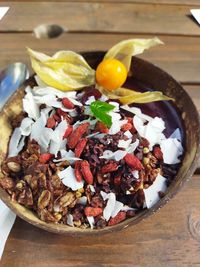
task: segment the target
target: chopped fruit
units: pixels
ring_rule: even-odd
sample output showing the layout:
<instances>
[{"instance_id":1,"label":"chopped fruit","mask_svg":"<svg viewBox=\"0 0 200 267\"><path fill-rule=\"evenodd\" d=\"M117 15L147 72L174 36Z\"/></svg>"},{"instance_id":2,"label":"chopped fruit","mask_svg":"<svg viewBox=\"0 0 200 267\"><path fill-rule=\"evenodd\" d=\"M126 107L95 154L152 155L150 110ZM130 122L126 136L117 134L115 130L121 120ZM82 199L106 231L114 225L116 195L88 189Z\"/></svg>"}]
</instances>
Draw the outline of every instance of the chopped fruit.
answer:
<instances>
[{"instance_id":1,"label":"chopped fruit","mask_svg":"<svg viewBox=\"0 0 200 267\"><path fill-rule=\"evenodd\" d=\"M138 158L132 154L126 154L126 157L125 155L124 159L127 165L133 169L138 170L142 170L144 168L142 164Z\"/></svg>"},{"instance_id":2,"label":"chopped fruit","mask_svg":"<svg viewBox=\"0 0 200 267\"><path fill-rule=\"evenodd\" d=\"M74 104L66 97L62 99L62 103L65 108L69 109L73 109L74 108Z\"/></svg>"},{"instance_id":3,"label":"chopped fruit","mask_svg":"<svg viewBox=\"0 0 200 267\"><path fill-rule=\"evenodd\" d=\"M127 77L127 71L125 66L119 60L115 59L104 59L98 66L96 72L96 77L97 83L105 89L111 91L112 91L122 86L124 83Z\"/></svg>"},{"instance_id":4,"label":"chopped fruit","mask_svg":"<svg viewBox=\"0 0 200 267\"><path fill-rule=\"evenodd\" d=\"M39 162L44 164L48 162L53 156L53 154L47 153L43 153L45 154L41 154L39 157Z\"/></svg>"},{"instance_id":5,"label":"chopped fruit","mask_svg":"<svg viewBox=\"0 0 200 267\"><path fill-rule=\"evenodd\" d=\"M161 147L157 147L157 146L153 148L153 155L159 160L163 160L163 154L160 148Z\"/></svg>"},{"instance_id":6,"label":"chopped fruit","mask_svg":"<svg viewBox=\"0 0 200 267\"><path fill-rule=\"evenodd\" d=\"M98 132L102 133L106 133L106 135L109 131L109 130L105 124L99 121L98 121L95 126L95 130Z\"/></svg>"},{"instance_id":7,"label":"chopped fruit","mask_svg":"<svg viewBox=\"0 0 200 267\"><path fill-rule=\"evenodd\" d=\"M127 123L123 125L122 124L121 130L125 132L126 131L131 130L133 126L132 124L128 122L129 123Z\"/></svg>"},{"instance_id":8,"label":"chopped fruit","mask_svg":"<svg viewBox=\"0 0 200 267\"><path fill-rule=\"evenodd\" d=\"M51 129L55 127L56 123L55 119L53 118L55 117L51 117L47 119L47 126L45 127L50 128L51 128Z\"/></svg>"},{"instance_id":9,"label":"chopped fruit","mask_svg":"<svg viewBox=\"0 0 200 267\"><path fill-rule=\"evenodd\" d=\"M81 162L81 171L83 176L85 180L88 184L93 184L93 177L92 173L90 169L90 163L89 165L88 161L85 160Z\"/></svg>"},{"instance_id":10,"label":"chopped fruit","mask_svg":"<svg viewBox=\"0 0 200 267\"><path fill-rule=\"evenodd\" d=\"M63 138L67 138L72 132L73 130L73 126L69 125L65 132L64 136L63 137Z\"/></svg>"},{"instance_id":11,"label":"chopped fruit","mask_svg":"<svg viewBox=\"0 0 200 267\"><path fill-rule=\"evenodd\" d=\"M126 219L126 212L121 211L121 212L118 213L115 217L110 219L108 225L110 226L115 225L122 221Z\"/></svg>"},{"instance_id":12,"label":"chopped fruit","mask_svg":"<svg viewBox=\"0 0 200 267\"><path fill-rule=\"evenodd\" d=\"M82 138L76 146L75 149L75 157L80 157L87 143L87 139L85 138L83 140Z\"/></svg>"},{"instance_id":13,"label":"chopped fruit","mask_svg":"<svg viewBox=\"0 0 200 267\"><path fill-rule=\"evenodd\" d=\"M96 207L87 207L84 209L85 215L88 216L86 217L91 216L95 217L102 214L103 212L102 208Z\"/></svg>"},{"instance_id":14,"label":"chopped fruit","mask_svg":"<svg viewBox=\"0 0 200 267\"><path fill-rule=\"evenodd\" d=\"M80 182L82 181L81 164L81 162L80 161L76 161L75 164L75 176L77 181Z\"/></svg>"}]
</instances>

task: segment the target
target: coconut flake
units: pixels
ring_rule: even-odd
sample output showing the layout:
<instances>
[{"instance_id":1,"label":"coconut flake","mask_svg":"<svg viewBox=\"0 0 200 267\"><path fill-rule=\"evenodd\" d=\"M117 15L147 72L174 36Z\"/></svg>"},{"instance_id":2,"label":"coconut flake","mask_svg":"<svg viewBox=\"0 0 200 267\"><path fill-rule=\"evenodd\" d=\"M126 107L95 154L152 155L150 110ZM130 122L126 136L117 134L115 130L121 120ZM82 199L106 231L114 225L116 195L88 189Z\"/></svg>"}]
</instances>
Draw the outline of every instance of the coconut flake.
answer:
<instances>
[{"instance_id":1,"label":"coconut flake","mask_svg":"<svg viewBox=\"0 0 200 267\"><path fill-rule=\"evenodd\" d=\"M133 123L140 136L146 138L149 142L150 143L149 148L152 149L152 147L156 144L160 144L161 141L166 138L164 134L161 132L165 129L165 125L164 122L161 118L157 117L156 117L150 121L146 124L144 124L144 121L136 115L135 115L133 119Z\"/></svg>"},{"instance_id":2,"label":"coconut flake","mask_svg":"<svg viewBox=\"0 0 200 267\"><path fill-rule=\"evenodd\" d=\"M165 123L162 118L156 117L150 121L149 124L154 128L155 132L159 133L163 132L163 131L166 127L165 128Z\"/></svg>"},{"instance_id":3,"label":"coconut flake","mask_svg":"<svg viewBox=\"0 0 200 267\"><path fill-rule=\"evenodd\" d=\"M68 167L62 171L59 172L58 175L59 176L61 180L64 185L70 188L74 191L79 190L77 189L83 188L84 183L83 181L79 182L77 181L75 176L74 169L70 166Z\"/></svg>"},{"instance_id":4,"label":"coconut flake","mask_svg":"<svg viewBox=\"0 0 200 267\"><path fill-rule=\"evenodd\" d=\"M102 153L104 154L98 158L108 159L112 159L118 161L124 158L127 153L127 151L122 150L118 150L114 152L113 152L110 150L106 150Z\"/></svg>"},{"instance_id":5,"label":"coconut flake","mask_svg":"<svg viewBox=\"0 0 200 267\"><path fill-rule=\"evenodd\" d=\"M109 194L103 191L100 191L100 193L104 201L108 199L108 196Z\"/></svg>"},{"instance_id":6,"label":"coconut flake","mask_svg":"<svg viewBox=\"0 0 200 267\"><path fill-rule=\"evenodd\" d=\"M104 207L103 216L106 221L108 221L109 220L113 211L115 207L116 201L116 196L115 194L111 192L111 193L108 194L108 199L105 209Z\"/></svg>"},{"instance_id":7,"label":"coconut flake","mask_svg":"<svg viewBox=\"0 0 200 267\"><path fill-rule=\"evenodd\" d=\"M35 122L30 118L27 117L23 119L21 123L20 130L22 135L27 136L29 136L31 132L32 126L32 124Z\"/></svg>"},{"instance_id":8,"label":"coconut flake","mask_svg":"<svg viewBox=\"0 0 200 267\"><path fill-rule=\"evenodd\" d=\"M89 185L90 191L93 193L97 192L96 191L93 185Z\"/></svg>"},{"instance_id":9,"label":"coconut flake","mask_svg":"<svg viewBox=\"0 0 200 267\"><path fill-rule=\"evenodd\" d=\"M19 126L17 129L16 127L12 134L9 144L8 157L10 157L17 156L19 152L23 149L24 146L25 136L22 136L21 133Z\"/></svg>"},{"instance_id":10,"label":"coconut flake","mask_svg":"<svg viewBox=\"0 0 200 267\"><path fill-rule=\"evenodd\" d=\"M95 138L100 139L104 138L106 135L107 134L101 133L99 135L98 133L95 137Z\"/></svg>"},{"instance_id":11,"label":"coconut flake","mask_svg":"<svg viewBox=\"0 0 200 267\"><path fill-rule=\"evenodd\" d=\"M55 155L57 155L58 151L65 148L67 141L65 138L63 141L63 137L67 128L68 124L66 120L62 120L57 126L53 132L51 139L50 148L49 147L49 152Z\"/></svg>"},{"instance_id":12,"label":"coconut flake","mask_svg":"<svg viewBox=\"0 0 200 267\"><path fill-rule=\"evenodd\" d=\"M87 219L90 225L91 229L95 228L94 227L94 222L95 224L94 217L92 216L87 216Z\"/></svg>"},{"instance_id":13,"label":"coconut flake","mask_svg":"<svg viewBox=\"0 0 200 267\"><path fill-rule=\"evenodd\" d=\"M120 108L132 113L136 115L138 116L136 117L138 117L144 121L151 121L152 119L152 117L148 115L142 113L141 109L136 107L129 107L128 105L124 105L120 107Z\"/></svg>"},{"instance_id":14,"label":"coconut flake","mask_svg":"<svg viewBox=\"0 0 200 267\"><path fill-rule=\"evenodd\" d=\"M144 191L146 205L148 209L155 205L160 199L159 195L159 191L165 192L167 188L166 181L167 181L165 177L164 177L159 174L158 174L155 181L154 182L151 186L146 189L142 190Z\"/></svg>"},{"instance_id":15,"label":"coconut flake","mask_svg":"<svg viewBox=\"0 0 200 267\"><path fill-rule=\"evenodd\" d=\"M117 161L119 161L125 157L127 153L127 152L128 151L118 150L114 152L114 159Z\"/></svg>"},{"instance_id":16,"label":"coconut flake","mask_svg":"<svg viewBox=\"0 0 200 267\"><path fill-rule=\"evenodd\" d=\"M105 102L106 101L109 99L107 96L102 94L102 95L99 99L99 101Z\"/></svg>"},{"instance_id":17,"label":"coconut flake","mask_svg":"<svg viewBox=\"0 0 200 267\"><path fill-rule=\"evenodd\" d=\"M68 126L68 122L65 120L64 120L60 122L55 129L52 137L52 140L56 142L61 142L59 141L63 140L63 137Z\"/></svg>"},{"instance_id":18,"label":"coconut flake","mask_svg":"<svg viewBox=\"0 0 200 267\"><path fill-rule=\"evenodd\" d=\"M122 125L123 125L127 123L127 120L120 120L116 121L118 120L113 120L112 123L112 125L110 129L109 130L109 134L112 135L116 134L117 133L121 130Z\"/></svg>"},{"instance_id":19,"label":"coconut flake","mask_svg":"<svg viewBox=\"0 0 200 267\"><path fill-rule=\"evenodd\" d=\"M119 148L122 148L127 149L131 143L133 141L129 139L130 140L119 140L118 145Z\"/></svg>"},{"instance_id":20,"label":"coconut flake","mask_svg":"<svg viewBox=\"0 0 200 267\"><path fill-rule=\"evenodd\" d=\"M35 120L37 120L38 119L40 115L39 108L34 99L33 95L31 91L31 87L29 86L24 90L27 92L25 96L22 101L23 103L23 111L27 113L29 118L31 118Z\"/></svg>"},{"instance_id":21,"label":"coconut flake","mask_svg":"<svg viewBox=\"0 0 200 267\"><path fill-rule=\"evenodd\" d=\"M53 131L52 129L46 128L45 127L47 120L47 118L44 112L44 110L41 114L40 118L32 125L31 135L31 139L33 139L39 143L42 154L43 153L47 151L50 142L51 136L52 138Z\"/></svg>"},{"instance_id":22,"label":"coconut flake","mask_svg":"<svg viewBox=\"0 0 200 267\"><path fill-rule=\"evenodd\" d=\"M68 214L67 217L67 224L70 226L74 227L73 218L72 214Z\"/></svg>"},{"instance_id":23,"label":"coconut flake","mask_svg":"<svg viewBox=\"0 0 200 267\"><path fill-rule=\"evenodd\" d=\"M35 86L32 90L34 95L42 95L40 96L53 95L59 97L57 98L62 98L66 97L70 99L71 101L71 98L74 99L78 98L77 97L77 91L62 91L57 89L53 87L51 87L42 82L42 84L41 85L41 80L39 81L40 78L37 75L36 79L37 83L39 86Z\"/></svg>"},{"instance_id":24,"label":"coconut flake","mask_svg":"<svg viewBox=\"0 0 200 267\"><path fill-rule=\"evenodd\" d=\"M109 100L109 104L115 106L115 108L111 111L115 112L119 112L119 103L118 102L110 101Z\"/></svg>"},{"instance_id":25,"label":"coconut flake","mask_svg":"<svg viewBox=\"0 0 200 267\"><path fill-rule=\"evenodd\" d=\"M129 207L130 206L124 205L121 210L121 211L125 211L126 212L130 210L134 210L133 211L137 210L137 209Z\"/></svg>"},{"instance_id":26,"label":"coconut flake","mask_svg":"<svg viewBox=\"0 0 200 267\"><path fill-rule=\"evenodd\" d=\"M77 203L83 205L84 207L87 203L87 197L85 196L81 196L83 197L78 198Z\"/></svg>"},{"instance_id":27,"label":"coconut flake","mask_svg":"<svg viewBox=\"0 0 200 267\"><path fill-rule=\"evenodd\" d=\"M85 105L90 105L91 103L96 101L95 97L94 96L90 96L85 103Z\"/></svg>"},{"instance_id":28,"label":"coconut flake","mask_svg":"<svg viewBox=\"0 0 200 267\"><path fill-rule=\"evenodd\" d=\"M67 161L71 164L73 164L75 161L80 160L82 159L75 157L75 153L71 150L67 151L65 149L61 149L60 151L61 155L61 158L59 159L55 159L52 161L56 162Z\"/></svg>"},{"instance_id":29,"label":"coconut flake","mask_svg":"<svg viewBox=\"0 0 200 267\"><path fill-rule=\"evenodd\" d=\"M104 154L98 158L110 159L114 159L114 152L113 152L110 150L106 150L102 153Z\"/></svg>"},{"instance_id":30,"label":"coconut flake","mask_svg":"<svg viewBox=\"0 0 200 267\"><path fill-rule=\"evenodd\" d=\"M180 141L182 140L181 133L179 128L177 128L170 136L169 138L175 138Z\"/></svg>"},{"instance_id":31,"label":"coconut flake","mask_svg":"<svg viewBox=\"0 0 200 267\"><path fill-rule=\"evenodd\" d=\"M142 119L135 115L133 118L133 124L135 128L139 134L139 135L143 137L144 136L145 128L144 123Z\"/></svg>"},{"instance_id":32,"label":"coconut flake","mask_svg":"<svg viewBox=\"0 0 200 267\"><path fill-rule=\"evenodd\" d=\"M183 148L181 142L175 138L169 138L164 140L163 140L160 145L162 153L163 153L163 157L164 163L169 164L175 164L180 162L179 158L177 158L183 154Z\"/></svg>"},{"instance_id":33,"label":"coconut flake","mask_svg":"<svg viewBox=\"0 0 200 267\"><path fill-rule=\"evenodd\" d=\"M123 207L125 205L121 202L117 201L116 200L114 208L111 214L111 216L112 218L116 216Z\"/></svg>"},{"instance_id":34,"label":"coconut flake","mask_svg":"<svg viewBox=\"0 0 200 267\"><path fill-rule=\"evenodd\" d=\"M131 139L133 135L132 134L129 130L128 130L124 132L124 135L130 139Z\"/></svg>"},{"instance_id":35,"label":"coconut flake","mask_svg":"<svg viewBox=\"0 0 200 267\"><path fill-rule=\"evenodd\" d=\"M127 153L133 153L135 151L139 144L139 139L136 139L136 141L134 143L130 144L128 148L126 149Z\"/></svg>"},{"instance_id":36,"label":"coconut flake","mask_svg":"<svg viewBox=\"0 0 200 267\"><path fill-rule=\"evenodd\" d=\"M139 179L139 171L137 170L133 170L135 171L132 171L133 176L137 179Z\"/></svg>"}]
</instances>

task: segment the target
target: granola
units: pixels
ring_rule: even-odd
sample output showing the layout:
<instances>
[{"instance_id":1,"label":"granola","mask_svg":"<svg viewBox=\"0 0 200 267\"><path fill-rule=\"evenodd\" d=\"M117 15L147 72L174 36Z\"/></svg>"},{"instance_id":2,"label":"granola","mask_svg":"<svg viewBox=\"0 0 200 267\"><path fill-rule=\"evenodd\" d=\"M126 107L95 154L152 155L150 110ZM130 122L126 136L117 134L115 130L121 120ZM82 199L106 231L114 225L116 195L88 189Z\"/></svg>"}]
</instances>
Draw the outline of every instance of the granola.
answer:
<instances>
[{"instance_id":1,"label":"granola","mask_svg":"<svg viewBox=\"0 0 200 267\"><path fill-rule=\"evenodd\" d=\"M162 118L152 117L143 113L139 108L121 104L116 100L111 100L92 87L86 90L78 91L62 92L53 88L49 91L40 86L26 87L26 94L23 100L24 106L24 116L20 118L21 122L13 130L8 150L8 156L2 164L2 171L5 177L0 180L0 184L8 193L13 201L16 201L36 213L41 220L48 222L66 224L73 227L97 229L112 226L138 214L141 210L152 207L163 196L166 189L175 176L181 163L184 151L179 131L175 131L176 135L166 137L164 133L165 123ZM96 117L92 112L91 105L100 104L104 107L104 103L111 105L105 108L113 108L105 113L111 120L110 127Z\"/></svg>"}]
</instances>

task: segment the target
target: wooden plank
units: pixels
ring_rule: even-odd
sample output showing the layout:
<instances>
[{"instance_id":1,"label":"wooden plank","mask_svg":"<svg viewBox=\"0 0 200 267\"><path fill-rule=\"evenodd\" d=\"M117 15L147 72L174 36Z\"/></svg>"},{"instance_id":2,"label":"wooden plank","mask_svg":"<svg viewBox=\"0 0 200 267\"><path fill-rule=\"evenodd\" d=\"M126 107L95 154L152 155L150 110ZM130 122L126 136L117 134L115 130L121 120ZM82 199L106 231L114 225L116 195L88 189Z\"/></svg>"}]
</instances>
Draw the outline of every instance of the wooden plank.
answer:
<instances>
[{"instance_id":1,"label":"wooden plank","mask_svg":"<svg viewBox=\"0 0 200 267\"><path fill-rule=\"evenodd\" d=\"M95 3L104 2L109 3L107 2L116 3L136 3L143 4L141 3L156 4L165 4L184 5L189 5L187 6L195 5L200 6L199 0L189 0L191 1L185 0L140 0L142 1L136 0L86 0L73 0L73 2L90 2ZM55 2L55 0L50 0L47 2ZM67 0L64 2L72 2L72 0ZM33 2L41 2L40 0L36 0ZM59 0L56 2L63 2L63 0ZM30 2L24 0L20 2ZM15 0L11 2L18 2L19 1ZM10 1L5 0L3 1L6 2L10 2Z\"/></svg>"},{"instance_id":2,"label":"wooden plank","mask_svg":"<svg viewBox=\"0 0 200 267\"><path fill-rule=\"evenodd\" d=\"M27 63L29 62L25 47L29 47L47 53L52 54L61 49L68 49L78 51L89 50L87 51L98 50L106 50L116 43L124 39L133 38L149 38L153 35L144 36L144 35L121 34L123 35L111 34L71 34L67 33L63 34L58 38L52 39L36 39L33 34L10 34L0 34L1 45L0 48L0 69L4 68L10 63L17 61L21 61ZM165 46L158 46L151 49L139 56L157 65L174 76L178 81L186 83L200 83L200 78L199 74L200 70L200 38L194 37L187 37L189 38L170 36L158 36L165 42Z\"/></svg>"},{"instance_id":3,"label":"wooden plank","mask_svg":"<svg viewBox=\"0 0 200 267\"><path fill-rule=\"evenodd\" d=\"M12 266L15 261L15 267L37 266L44 267L51 267L58 266L62 267L75 266L123 266L146 267L158 266L161 267L196 267L200 266L200 260L199 256L200 250L199 242L200 234L198 226L200 222L199 201L200 203L200 176L194 176L177 195L164 207L154 215L134 226L126 229L120 232L99 236L77 237L73 236L61 236L45 232L34 227L18 219L12 231L6 246L4 254L1 263L2 267Z\"/></svg>"},{"instance_id":4,"label":"wooden plank","mask_svg":"<svg viewBox=\"0 0 200 267\"><path fill-rule=\"evenodd\" d=\"M142 1L136 0L123 0L125 1L119 0L100 0L102 1L101 2L105 2L124 3L138 3L143 4L141 3L156 4L167 4L184 5L190 5L188 6L195 5L200 6L200 4L199 0L189 0L191 1L185 0L140 0ZM74 2L86 2L85 0L74 0ZM87 2L100 2L100 1L94 0L87 0ZM65 2L72 2L69 0Z\"/></svg>"},{"instance_id":5,"label":"wooden plank","mask_svg":"<svg viewBox=\"0 0 200 267\"><path fill-rule=\"evenodd\" d=\"M5 2L0 5L2 5L11 7L7 15L0 23L0 31L31 31L39 24L51 24L53 23L61 26L68 31L105 32L140 33L193 35L200 36L199 26L192 20L188 16L190 13L188 6L184 5L178 7L174 5L144 4L130 3L100 3L62 2L41 2L36 4L33 2L26 3L25 1L21 6L17 3ZM191 4L190 8L196 7Z\"/></svg>"}]
</instances>

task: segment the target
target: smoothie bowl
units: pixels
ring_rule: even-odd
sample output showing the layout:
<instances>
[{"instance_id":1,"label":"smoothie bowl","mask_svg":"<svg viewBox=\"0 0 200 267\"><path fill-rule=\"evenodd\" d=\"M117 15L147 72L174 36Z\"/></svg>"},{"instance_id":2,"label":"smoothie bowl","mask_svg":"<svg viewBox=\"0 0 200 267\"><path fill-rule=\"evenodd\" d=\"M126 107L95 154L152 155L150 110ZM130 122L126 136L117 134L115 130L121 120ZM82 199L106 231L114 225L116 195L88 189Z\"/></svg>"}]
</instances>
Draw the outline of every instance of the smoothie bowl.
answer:
<instances>
[{"instance_id":1,"label":"smoothie bowl","mask_svg":"<svg viewBox=\"0 0 200 267\"><path fill-rule=\"evenodd\" d=\"M102 233L117 230L139 222L165 205L194 172L199 152L199 144L200 130L198 113L190 98L180 85L169 75L152 64L133 56L152 46L161 43L158 38L152 39L135 39L123 41L113 47L107 52L87 52L80 55L70 51L59 51L53 57L28 49L33 68L36 74L28 80L8 101L0 114L1 129L0 136L0 161L1 165L0 182L0 198L19 216L32 224L49 231L60 233L77 234Z\"/></svg>"}]
</instances>

